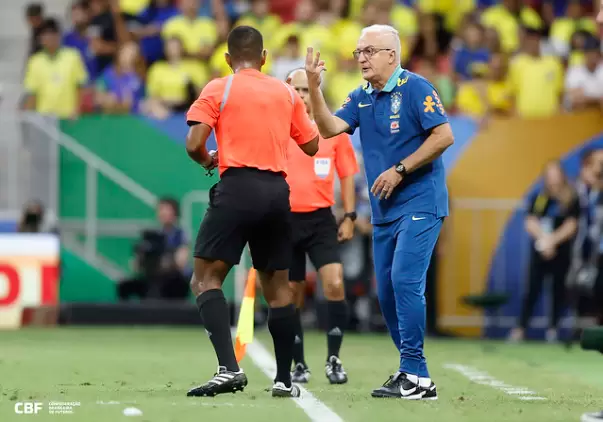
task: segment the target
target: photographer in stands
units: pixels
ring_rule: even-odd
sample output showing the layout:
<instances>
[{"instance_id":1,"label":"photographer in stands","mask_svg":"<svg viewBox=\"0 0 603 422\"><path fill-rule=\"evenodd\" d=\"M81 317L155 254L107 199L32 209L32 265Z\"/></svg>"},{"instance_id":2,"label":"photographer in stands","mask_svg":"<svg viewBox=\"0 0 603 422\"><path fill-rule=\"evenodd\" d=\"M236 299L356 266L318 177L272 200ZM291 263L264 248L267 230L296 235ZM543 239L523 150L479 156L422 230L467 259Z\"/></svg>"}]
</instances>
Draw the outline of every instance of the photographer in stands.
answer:
<instances>
[{"instance_id":1,"label":"photographer in stands","mask_svg":"<svg viewBox=\"0 0 603 422\"><path fill-rule=\"evenodd\" d=\"M143 299L147 298L160 299L185 299L188 295L188 281L190 277L190 270L188 266L188 243L184 231L178 226L179 210L179 205L177 201L171 198L162 198L159 203L157 211L157 216L161 226L161 230L148 230L143 232L140 240L135 246L135 253L133 265L137 274L131 278L123 281L117 286L119 300L126 300L133 296Z\"/></svg>"}]
</instances>

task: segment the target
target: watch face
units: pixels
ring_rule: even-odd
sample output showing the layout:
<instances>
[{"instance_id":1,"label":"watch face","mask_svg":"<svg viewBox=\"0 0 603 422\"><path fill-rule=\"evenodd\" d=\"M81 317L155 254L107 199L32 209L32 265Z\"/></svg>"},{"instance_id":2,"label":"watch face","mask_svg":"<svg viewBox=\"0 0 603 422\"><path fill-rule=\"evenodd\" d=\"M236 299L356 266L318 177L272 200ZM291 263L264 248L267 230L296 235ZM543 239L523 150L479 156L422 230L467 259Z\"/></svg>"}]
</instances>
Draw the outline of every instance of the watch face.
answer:
<instances>
[{"instance_id":1,"label":"watch face","mask_svg":"<svg viewBox=\"0 0 603 422\"><path fill-rule=\"evenodd\" d=\"M403 165L401 164L400 164L396 166L396 171L400 173L404 172L405 169Z\"/></svg>"}]
</instances>

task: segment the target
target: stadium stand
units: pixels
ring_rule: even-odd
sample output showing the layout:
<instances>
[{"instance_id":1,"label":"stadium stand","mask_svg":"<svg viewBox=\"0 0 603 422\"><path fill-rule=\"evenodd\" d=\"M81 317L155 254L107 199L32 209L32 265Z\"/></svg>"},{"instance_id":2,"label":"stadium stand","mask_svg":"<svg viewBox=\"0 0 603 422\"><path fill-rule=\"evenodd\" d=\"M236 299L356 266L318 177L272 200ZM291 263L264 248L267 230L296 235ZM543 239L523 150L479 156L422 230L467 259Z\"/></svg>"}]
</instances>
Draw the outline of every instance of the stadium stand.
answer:
<instances>
[{"instance_id":1,"label":"stadium stand","mask_svg":"<svg viewBox=\"0 0 603 422\"><path fill-rule=\"evenodd\" d=\"M270 57L264 71L281 76L285 67L300 64L308 44L320 49L330 66L325 87L330 104L336 108L350 89L361 82L350 57L361 28L374 23L391 24L400 31L402 42L402 62L407 68L434 77L450 112L510 114L515 112L515 98L518 113L523 115L522 109L534 110L537 115L554 113L560 105L564 69L583 63L585 46L592 44L597 28L592 17L592 1L571 0L562 8L555 2L523 2L508 0L498 2L464 1L452 8L453 2L375 0L340 2L323 2L312 0L285 2L254 0L247 3L191 0L92 1L75 1L69 9L70 22L65 22L64 46L78 50L90 76L89 86L103 86L108 74L102 72L116 57L118 45L133 41L141 46L136 52L137 72L146 87L145 97L152 106L130 108L130 112L141 112L157 118L167 118L170 114L181 112L180 107L159 107L156 103L175 102L180 104L185 97L181 81L191 80L197 93L211 77L227 75L230 71L223 59L227 29L237 25L254 25L264 33ZM549 74L557 87L547 99L533 93L541 90L534 82ZM93 102L88 91L81 110L100 112L108 109L99 94ZM542 55L535 63L527 59L531 39L541 47ZM175 59L165 46L173 39L179 39L183 56ZM158 79L175 88L177 99L166 99ZM124 77L113 82L127 91L137 81ZM32 41L39 35L34 31Z\"/></svg>"}]
</instances>

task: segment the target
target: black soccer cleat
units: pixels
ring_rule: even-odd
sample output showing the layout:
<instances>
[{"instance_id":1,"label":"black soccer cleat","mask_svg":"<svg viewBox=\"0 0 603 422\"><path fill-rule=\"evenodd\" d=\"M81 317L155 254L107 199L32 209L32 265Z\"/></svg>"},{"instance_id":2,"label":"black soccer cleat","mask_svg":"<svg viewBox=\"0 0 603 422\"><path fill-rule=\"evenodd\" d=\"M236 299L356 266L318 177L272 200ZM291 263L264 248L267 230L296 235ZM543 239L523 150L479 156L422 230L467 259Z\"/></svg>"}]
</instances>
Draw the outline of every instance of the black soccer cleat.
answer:
<instances>
[{"instance_id":1,"label":"black soccer cleat","mask_svg":"<svg viewBox=\"0 0 603 422\"><path fill-rule=\"evenodd\" d=\"M372 397L381 398L401 398L409 400L419 400L424 396L425 392L419 385L409 380L406 374L398 372L394 375L390 376L388 380L379 388L372 391Z\"/></svg>"},{"instance_id":2,"label":"black soccer cleat","mask_svg":"<svg viewBox=\"0 0 603 422\"><path fill-rule=\"evenodd\" d=\"M308 383L310 378L311 374L308 367L302 363L297 363L291 373L292 382L299 383Z\"/></svg>"},{"instance_id":3,"label":"black soccer cleat","mask_svg":"<svg viewBox=\"0 0 603 422\"><path fill-rule=\"evenodd\" d=\"M204 384L189 390L187 394L188 397L213 397L219 394L230 393L234 393L237 391L243 391L248 383L247 377L243 371L239 370L238 372L228 371L226 367L220 366L217 372L211 380Z\"/></svg>"},{"instance_id":4,"label":"black soccer cleat","mask_svg":"<svg viewBox=\"0 0 603 422\"><path fill-rule=\"evenodd\" d=\"M325 374L331 385L332 384L343 384L347 383L348 379L347 374L343 368L341 360L335 356L331 356L326 363L325 368Z\"/></svg>"},{"instance_id":5,"label":"black soccer cleat","mask_svg":"<svg viewBox=\"0 0 603 422\"><path fill-rule=\"evenodd\" d=\"M437 390L436 387L435 383L431 382L430 386L426 388L422 387L421 388L421 389L424 393L422 397L420 398L423 400L438 400Z\"/></svg>"},{"instance_id":6,"label":"black soccer cleat","mask_svg":"<svg viewBox=\"0 0 603 422\"><path fill-rule=\"evenodd\" d=\"M301 396L301 391L299 387L295 384L291 384L291 387L286 387L283 382L275 382L272 388L272 397L276 397L295 398Z\"/></svg>"},{"instance_id":7,"label":"black soccer cleat","mask_svg":"<svg viewBox=\"0 0 603 422\"><path fill-rule=\"evenodd\" d=\"M583 414L581 417L581 422L603 422L603 411L600 412Z\"/></svg>"}]
</instances>

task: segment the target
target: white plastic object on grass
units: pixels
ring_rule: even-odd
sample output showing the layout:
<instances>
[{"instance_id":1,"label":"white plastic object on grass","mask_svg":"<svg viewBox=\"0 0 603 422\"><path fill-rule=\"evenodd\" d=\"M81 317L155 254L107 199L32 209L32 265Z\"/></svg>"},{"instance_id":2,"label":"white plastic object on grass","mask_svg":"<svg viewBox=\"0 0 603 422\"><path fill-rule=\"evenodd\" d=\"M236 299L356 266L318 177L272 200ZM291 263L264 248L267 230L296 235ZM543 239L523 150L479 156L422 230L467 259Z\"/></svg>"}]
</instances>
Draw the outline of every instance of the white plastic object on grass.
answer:
<instances>
[{"instance_id":1,"label":"white plastic object on grass","mask_svg":"<svg viewBox=\"0 0 603 422\"><path fill-rule=\"evenodd\" d=\"M140 409L133 407L127 407L129 408L125 408L123 411L124 416L141 416L144 414L143 413Z\"/></svg>"}]
</instances>

